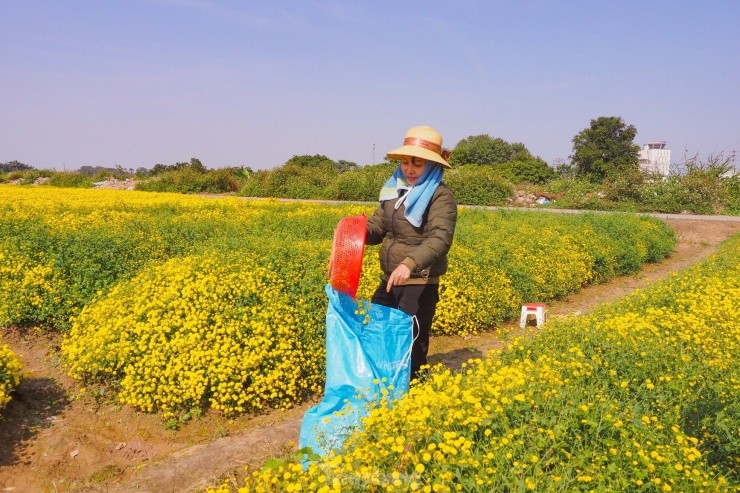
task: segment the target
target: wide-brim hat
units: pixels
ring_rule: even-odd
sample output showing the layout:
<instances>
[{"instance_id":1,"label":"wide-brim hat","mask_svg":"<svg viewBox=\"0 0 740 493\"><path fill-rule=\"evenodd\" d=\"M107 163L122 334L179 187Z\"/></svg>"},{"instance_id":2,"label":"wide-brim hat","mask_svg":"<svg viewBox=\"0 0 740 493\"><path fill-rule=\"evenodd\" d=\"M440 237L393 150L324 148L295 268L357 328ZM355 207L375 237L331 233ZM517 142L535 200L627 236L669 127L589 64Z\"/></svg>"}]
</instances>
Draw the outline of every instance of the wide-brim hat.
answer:
<instances>
[{"instance_id":1,"label":"wide-brim hat","mask_svg":"<svg viewBox=\"0 0 740 493\"><path fill-rule=\"evenodd\" d=\"M449 151L442 148L442 137L440 133L432 127L426 126L416 126L409 129L403 142L403 146L386 153L390 159L400 160L404 156L408 156L417 157L438 163L445 168L452 168L446 159L449 155Z\"/></svg>"}]
</instances>

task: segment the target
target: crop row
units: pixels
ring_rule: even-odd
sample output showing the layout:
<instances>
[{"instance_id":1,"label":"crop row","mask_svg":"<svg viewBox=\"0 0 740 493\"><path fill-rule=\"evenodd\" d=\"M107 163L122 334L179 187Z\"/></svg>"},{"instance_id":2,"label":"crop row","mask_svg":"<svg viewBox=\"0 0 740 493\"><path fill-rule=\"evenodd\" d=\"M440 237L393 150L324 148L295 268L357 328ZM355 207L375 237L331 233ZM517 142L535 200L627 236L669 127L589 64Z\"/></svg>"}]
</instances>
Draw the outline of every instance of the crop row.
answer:
<instances>
[{"instance_id":1,"label":"crop row","mask_svg":"<svg viewBox=\"0 0 740 493\"><path fill-rule=\"evenodd\" d=\"M428 380L391 406L381 405L372 411L342 449L310 464L304 471L301 453L248 474L239 493L307 491L328 492L368 491L481 492L663 491L706 492L736 491L740 485L740 323L735 310L740 306L740 236L733 237L711 260L584 317L561 318L549 324L540 335L513 341L508 349L469 363L460 373L434 367ZM228 482L210 491L224 493L236 488Z\"/></svg>"},{"instance_id":2,"label":"crop row","mask_svg":"<svg viewBox=\"0 0 740 493\"><path fill-rule=\"evenodd\" d=\"M324 317L327 303L323 292L334 225L343 217L372 212L373 204L337 205L201 197L106 190L33 189L4 187L0 201L0 325L53 327L63 332L62 351L69 373L86 384L109 386L122 403L167 416L184 416L213 407L227 414L257 412L268 407L288 407L321 388L324 371ZM672 231L658 220L630 215L567 215L462 209L450 260L450 270L440 284L441 298L433 331L437 334L467 334L491 328L516 315L522 301L545 301L572 293L585 285L637 270L643 262L659 260L671 252L675 241ZM367 299L380 278L376 247L367 251L359 296Z\"/></svg>"}]
</instances>

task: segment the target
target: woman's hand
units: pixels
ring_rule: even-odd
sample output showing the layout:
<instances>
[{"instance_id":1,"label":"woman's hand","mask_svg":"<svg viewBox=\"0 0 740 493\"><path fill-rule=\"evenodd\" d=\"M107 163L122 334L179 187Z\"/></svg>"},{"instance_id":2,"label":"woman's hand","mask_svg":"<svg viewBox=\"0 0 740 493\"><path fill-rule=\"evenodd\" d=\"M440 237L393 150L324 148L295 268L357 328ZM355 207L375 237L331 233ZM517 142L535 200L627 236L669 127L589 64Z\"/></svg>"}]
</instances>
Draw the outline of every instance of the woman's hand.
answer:
<instances>
[{"instance_id":1,"label":"woman's hand","mask_svg":"<svg viewBox=\"0 0 740 493\"><path fill-rule=\"evenodd\" d=\"M403 285L409 278L411 273L409 267L403 264L399 264L394 270L389 277L387 285L387 292L390 292L394 285Z\"/></svg>"}]
</instances>

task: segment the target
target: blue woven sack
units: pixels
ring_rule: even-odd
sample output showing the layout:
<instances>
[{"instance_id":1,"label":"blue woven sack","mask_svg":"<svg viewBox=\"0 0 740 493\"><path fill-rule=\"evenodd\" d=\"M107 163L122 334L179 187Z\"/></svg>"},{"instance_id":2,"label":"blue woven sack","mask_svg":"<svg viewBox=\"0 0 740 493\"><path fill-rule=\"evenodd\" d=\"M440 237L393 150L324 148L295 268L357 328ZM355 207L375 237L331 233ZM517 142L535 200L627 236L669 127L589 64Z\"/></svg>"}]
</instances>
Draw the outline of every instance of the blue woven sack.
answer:
<instances>
[{"instance_id":1,"label":"blue woven sack","mask_svg":"<svg viewBox=\"0 0 740 493\"><path fill-rule=\"evenodd\" d=\"M324 395L320 403L308 410L303 418L299 439L299 447L306 457L325 456L329 451L338 449L352 432L360 426L362 417L366 416L370 406L385 396L390 403L407 393L409 388L413 317L399 310L363 301L361 309L351 297L336 291L327 284L326 291L329 300L326 317L326 381Z\"/></svg>"}]
</instances>

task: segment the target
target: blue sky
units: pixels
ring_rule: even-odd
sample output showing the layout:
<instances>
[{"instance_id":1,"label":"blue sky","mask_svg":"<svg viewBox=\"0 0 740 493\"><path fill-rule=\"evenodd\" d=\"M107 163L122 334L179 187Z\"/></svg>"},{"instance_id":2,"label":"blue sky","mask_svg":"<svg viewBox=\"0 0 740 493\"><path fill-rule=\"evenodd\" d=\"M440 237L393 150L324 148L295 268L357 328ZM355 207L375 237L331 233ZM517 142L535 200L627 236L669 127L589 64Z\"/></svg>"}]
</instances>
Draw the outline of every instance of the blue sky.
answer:
<instances>
[{"instance_id":1,"label":"blue sky","mask_svg":"<svg viewBox=\"0 0 740 493\"><path fill-rule=\"evenodd\" d=\"M0 0L0 74L0 162L16 160L41 168L74 169L84 165L148 167L199 158L207 167L244 166L261 169L279 166L294 155L319 154L363 164L382 161L384 153L399 145L408 127L424 123L440 129L448 148L467 136L485 134L522 144L551 164L572 154L572 138L598 116L619 116L638 129L636 144L665 139L674 163L687 156L740 152L740 1L432 1L229 1L183 0L73 1Z\"/></svg>"}]
</instances>

